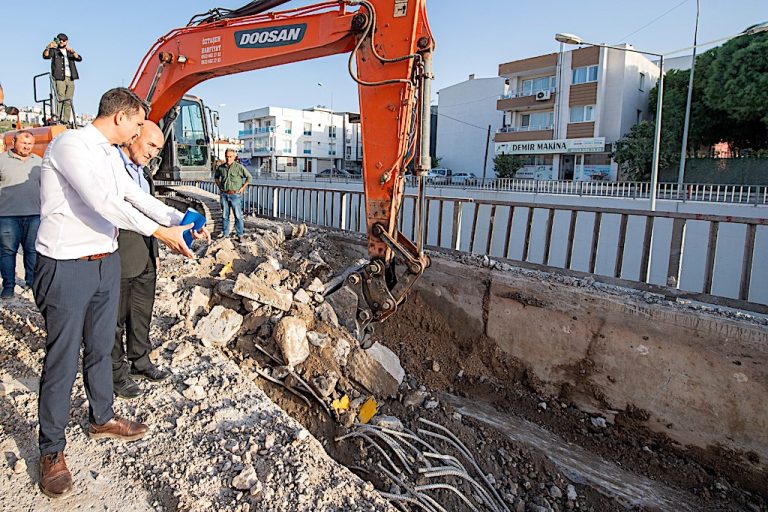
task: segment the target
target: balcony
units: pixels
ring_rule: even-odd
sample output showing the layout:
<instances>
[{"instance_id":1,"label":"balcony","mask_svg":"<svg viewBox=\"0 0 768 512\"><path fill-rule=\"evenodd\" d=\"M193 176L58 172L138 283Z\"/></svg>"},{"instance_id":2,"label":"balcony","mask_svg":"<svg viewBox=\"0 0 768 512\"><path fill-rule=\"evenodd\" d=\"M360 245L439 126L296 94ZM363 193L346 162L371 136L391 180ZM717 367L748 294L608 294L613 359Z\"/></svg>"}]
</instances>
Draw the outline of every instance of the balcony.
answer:
<instances>
[{"instance_id":1,"label":"balcony","mask_svg":"<svg viewBox=\"0 0 768 512\"><path fill-rule=\"evenodd\" d=\"M265 127L258 127L246 130L241 130L238 132L239 138L251 136L258 136L267 134L274 133L275 127L271 126Z\"/></svg>"},{"instance_id":2,"label":"balcony","mask_svg":"<svg viewBox=\"0 0 768 512\"><path fill-rule=\"evenodd\" d=\"M497 100L497 110L506 111L520 111L535 110L554 106L556 99L556 89L552 88L548 91L543 91L539 90L533 91L524 91L520 90L503 95ZM537 99L537 94L541 92L549 92L549 99Z\"/></svg>"},{"instance_id":3,"label":"balcony","mask_svg":"<svg viewBox=\"0 0 768 512\"><path fill-rule=\"evenodd\" d=\"M252 151L254 155L255 154L262 154L274 152L274 147L268 146L264 146L262 147L254 147Z\"/></svg>"},{"instance_id":4,"label":"balcony","mask_svg":"<svg viewBox=\"0 0 768 512\"><path fill-rule=\"evenodd\" d=\"M533 140L542 140L551 139L553 135L553 126L510 126L504 127L497 132L494 138L495 142L511 142Z\"/></svg>"},{"instance_id":5,"label":"balcony","mask_svg":"<svg viewBox=\"0 0 768 512\"><path fill-rule=\"evenodd\" d=\"M311 154L311 149L304 149L303 152L303 154Z\"/></svg>"}]
</instances>

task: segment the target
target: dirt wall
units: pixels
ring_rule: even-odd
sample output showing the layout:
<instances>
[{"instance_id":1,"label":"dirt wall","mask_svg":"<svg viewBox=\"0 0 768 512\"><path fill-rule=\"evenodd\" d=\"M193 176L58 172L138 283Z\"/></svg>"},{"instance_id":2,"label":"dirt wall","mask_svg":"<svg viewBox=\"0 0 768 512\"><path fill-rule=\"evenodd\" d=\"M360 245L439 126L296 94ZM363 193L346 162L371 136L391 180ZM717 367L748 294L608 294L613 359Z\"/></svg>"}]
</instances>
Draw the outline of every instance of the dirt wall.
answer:
<instances>
[{"instance_id":1,"label":"dirt wall","mask_svg":"<svg viewBox=\"0 0 768 512\"><path fill-rule=\"evenodd\" d=\"M447 322L455 322L454 328L468 332L483 332L505 351L529 366L546 392L567 395L582 407L600 409L606 416L628 410L652 429L662 431L679 442L703 447L715 445L757 454L764 465L768 458L768 409L764 406L768 391L768 329L751 323L678 307L647 303L630 294L614 293L551 282L520 274L473 267L451 261L436 259L417 287L424 298L444 309Z\"/></svg>"}]
</instances>

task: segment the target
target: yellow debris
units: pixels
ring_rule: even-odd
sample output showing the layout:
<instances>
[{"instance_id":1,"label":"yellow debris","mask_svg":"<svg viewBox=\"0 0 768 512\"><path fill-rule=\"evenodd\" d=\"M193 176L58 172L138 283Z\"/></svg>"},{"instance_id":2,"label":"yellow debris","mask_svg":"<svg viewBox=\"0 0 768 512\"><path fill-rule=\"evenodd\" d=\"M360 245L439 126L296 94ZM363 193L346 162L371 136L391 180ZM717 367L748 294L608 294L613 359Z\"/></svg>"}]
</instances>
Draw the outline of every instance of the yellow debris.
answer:
<instances>
[{"instance_id":1,"label":"yellow debris","mask_svg":"<svg viewBox=\"0 0 768 512\"><path fill-rule=\"evenodd\" d=\"M231 261L225 265L220 272L219 275L220 278L224 278L228 272L229 273L232 269L232 263Z\"/></svg>"},{"instance_id":2,"label":"yellow debris","mask_svg":"<svg viewBox=\"0 0 768 512\"><path fill-rule=\"evenodd\" d=\"M349 396L345 394L344 396L339 399L333 400L332 405L333 409L337 412L337 414L348 410L350 405L350 401Z\"/></svg>"},{"instance_id":3,"label":"yellow debris","mask_svg":"<svg viewBox=\"0 0 768 512\"><path fill-rule=\"evenodd\" d=\"M376 413L378 408L378 404L372 396L362 405L358 414L358 417L361 423L366 424L371 420Z\"/></svg>"}]
</instances>

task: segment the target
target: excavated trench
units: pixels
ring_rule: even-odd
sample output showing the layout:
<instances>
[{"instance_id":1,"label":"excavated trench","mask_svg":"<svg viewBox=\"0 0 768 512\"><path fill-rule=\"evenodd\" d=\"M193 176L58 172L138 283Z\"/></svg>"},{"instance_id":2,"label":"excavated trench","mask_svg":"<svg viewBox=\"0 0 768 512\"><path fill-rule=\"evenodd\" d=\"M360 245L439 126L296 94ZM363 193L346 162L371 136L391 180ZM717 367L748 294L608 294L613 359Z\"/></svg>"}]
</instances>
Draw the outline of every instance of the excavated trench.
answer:
<instances>
[{"instance_id":1,"label":"excavated trench","mask_svg":"<svg viewBox=\"0 0 768 512\"><path fill-rule=\"evenodd\" d=\"M402 510L507 510L544 512L554 510L731 510L768 511L768 488L765 483L768 448L768 412L763 404L768 388L768 331L764 320L696 305L671 302L662 297L601 285L589 279L578 279L517 269L507 264L455 254L433 254L433 263L409 300L391 319L377 327L373 338L398 356L406 375L395 397L376 396L379 416L396 416L406 432L422 433L426 420L445 429L473 460L462 455L456 444L430 439L430 450L477 469L472 476L489 484L484 490L468 484L468 477L442 479L443 488L428 491L434 500L427 505L393 501ZM276 403L308 428L330 455L388 496L397 496L429 483L421 473L406 477L408 460L382 438L342 437L356 428L312 400L301 399L282 382L274 383L262 375L276 349L268 337L242 338L225 349ZM301 258L316 252L331 268L327 278L365 256L365 245L358 236L320 231L320 237L287 241L283 252ZM365 386L341 380L348 389L363 389L349 398L365 400ZM343 304L335 304L341 322L348 315ZM305 376L328 370L303 368Z\"/></svg>"},{"instance_id":2,"label":"excavated trench","mask_svg":"<svg viewBox=\"0 0 768 512\"><path fill-rule=\"evenodd\" d=\"M508 510L768 510L765 482L765 412L758 397L765 392L765 327L674 305L656 304L661 298L639 297L625 290L597 289L592 283L568 282L505 268L494 271L466 258L463 262L437 255L413 296L392 319L376 327L374 339L394 351L407 373L397 397L379 400L379 415L394 415L413 433L424 426L420 418L445 426L471 451L484 474L490 475ZM384 454L362 438L334 441L348 431L313 402L308 405L281 386L262 381L269 396L319 438L330 455L382 491L399 494L403 490L376 466L395 456L383 442ZM330 233L316 249L338 271L362 256L363 246L354 238ZM492 510L471 487L450 479L469 499L469 505L454 492L439 489L432 494L446 510ZM237 358L260 358L252 347L237 345ZM439 442L435 450L458 457L452 446ZM752 378L747 381L733 374L745 372Z\"/></svg>"}]
</instances>

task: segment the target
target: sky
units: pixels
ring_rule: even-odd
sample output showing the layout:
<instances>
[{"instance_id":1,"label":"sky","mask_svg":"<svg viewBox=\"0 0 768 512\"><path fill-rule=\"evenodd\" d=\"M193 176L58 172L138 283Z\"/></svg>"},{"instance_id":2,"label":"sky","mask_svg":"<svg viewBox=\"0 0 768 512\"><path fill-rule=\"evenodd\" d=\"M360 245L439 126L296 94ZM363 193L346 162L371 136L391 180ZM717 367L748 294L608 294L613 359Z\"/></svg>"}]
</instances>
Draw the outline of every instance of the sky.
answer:
<instances>
[{"instance_id":1,"label":"sky","mask_svg":"<svg viewBox=\"0 0 768 512\"><path fill-rule=\"evenodd\" d=\"M635 48L655 53L666 53L692 45L697 0L646 0L642 2L615 0L552 0L548 2L511 0L427 0L428 17L438 47L434 57L434 92L467 79L471 73L479 77L498 76L498 64L558 51L554 33L569 32L595 43L631 43ZM32 76L50 71L50 64L41 57L42 50L60 31L68 34L70 46L84 57L78 68L81 78L76 83L74 104L77 112L95 114L101 94L113 86L128 86L139 63L154 42L170 30L184 26L193 15L216 7L237 8L248 0L135 0L124 2L69 0L65 3L41 0L32 8L23 2L0 2L3 21L0 35L4 48L4 63L0 75L7 105L28 106L33 105ZM359 111L356 86L346 71L347 56L336 56L217 78L199 84L190 91L221 113L221 136L236 136L238 130L237 113L269 105L301 109L323 104L339 111ZM756 23L768 21L768 0L700 0L699 43L736 34ZM287 9L319 2L299 0L280 6Z\"/></svg>"}]
</instances>

